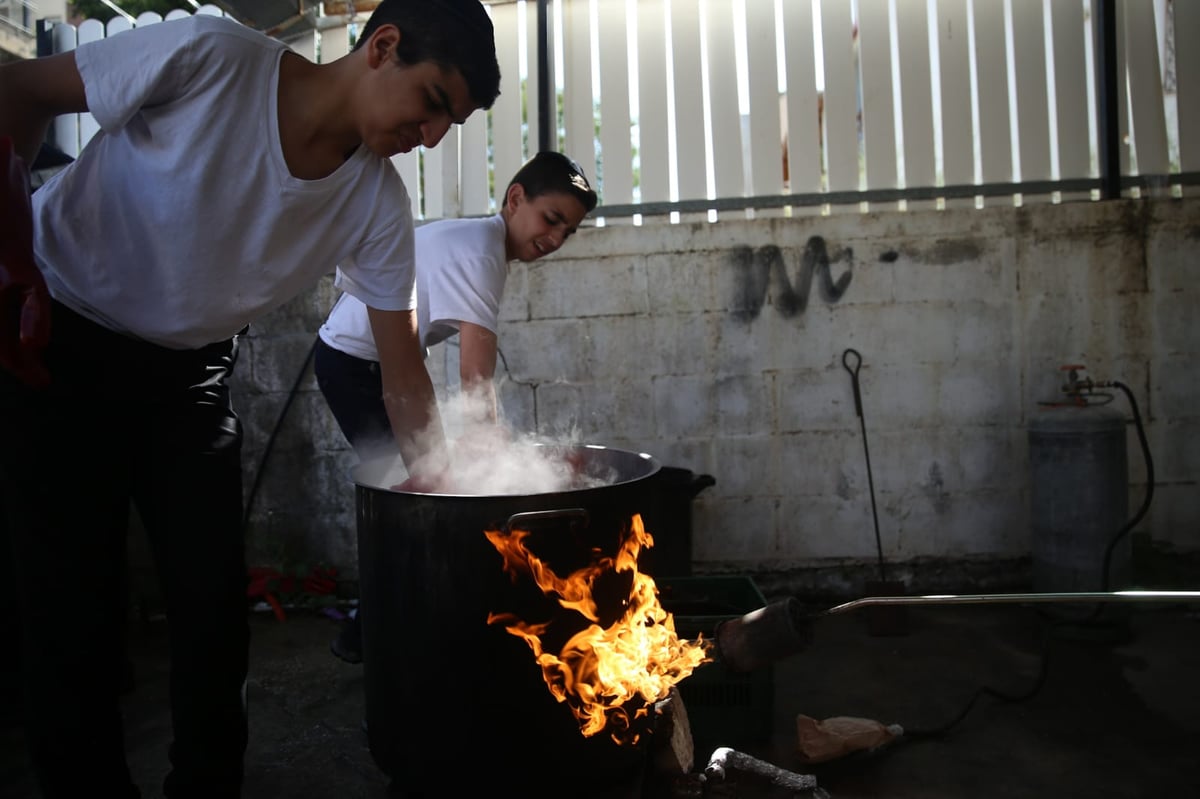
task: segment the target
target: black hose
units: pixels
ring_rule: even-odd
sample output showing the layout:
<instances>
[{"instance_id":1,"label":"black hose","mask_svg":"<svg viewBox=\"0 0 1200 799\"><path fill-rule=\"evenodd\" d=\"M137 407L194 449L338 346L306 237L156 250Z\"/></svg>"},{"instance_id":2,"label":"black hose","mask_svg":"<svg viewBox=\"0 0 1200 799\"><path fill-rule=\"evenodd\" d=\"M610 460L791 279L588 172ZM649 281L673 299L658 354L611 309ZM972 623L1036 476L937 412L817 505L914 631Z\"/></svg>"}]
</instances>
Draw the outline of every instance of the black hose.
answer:
<instances>
[{"instance_id":1,"label":"black hose","mask_svg":"<svg viewBox=\"0 0 1200 799\"><path fill-rule=\"evenodd\" d=\"M1124 393L1130 405L1139 442L1146 468L1146 488L1141 505L1136 513L1113 537L1106 548L1102 570L1102 591L1109 591L1112 557L1118 543L1124 539L1145 516L1149 509L1153 496L1155 479L1153 462L1136 400L1130 389L1124 384L1118 381L1112 381L1111 385Z\"/></svg>"},{"instance_id":2,"label":"black hose","mask_svg":"<svg viewBox=\"0 0 1200 799\"><path fill-rule=\"evenodd\" d=\"M936 727L925 729L904 727L904 737L910 739L929 739L943 736L964 720L975 705L985 695L1006 703L1017 703L1030 700L1040 692L1045 684L1049 669L1049 644L1051 636L1048 630L1043 632L1041 643L1040 662L1038 673L1032 685L1024 692L1015 694L1003 692L988 686L982 686L974 693L959 713L950 720Z\"/></svg>"},{"instance_id":3,"label":"black hose","mask_svg":"<svg viewBox=\"0 0 1200 799\"><path fill-rule=\"evenodd\" d=\"M290 390L281 409L259 460L259 465L251 488L244 503L243 520L243 533L247 530L252 507L262 481L268 459L287 413L298 392L303 379L315 354L318 339L315 338L298 372Z\"/></svg>"},{"instance_id":4,"label":"black hose","mask_svg":"<svg viewBox=\"0 0 1200 799\"><path fill-rule=\"evenodd\" d=\"M1153 462L1136 399L1129 387L1117 380L1099 385L1116 387L1124 393L1130 405L1140 446L1146 467L1146 489L1142 503L1137 512L1111 538L1106 548L1102 569L1102 591L1109 592L1113 553L1118 545L1136 526L1145 516L1148 511L1153 497L1155 480ZM1063 620L1050 623L1043 635L1041 646L1041 658L1039 672L1032 686L1025 692L1018 694L1008 694L986 686L980 688L953 719L937 727L924 730L906 730L905 736L909 738L932 738L944 735L966 717L980 698L986 695L1007 703L1016 703L1032 699L1044 686L1048 672L1049 660L1049 643L1054 627L1080 623ZM1102 611L1104 606L1098 603L1095 609L1084 621L1093 621ZM1110 395L1104 403L1112 400Z\"/></svg>"}]
</instances>

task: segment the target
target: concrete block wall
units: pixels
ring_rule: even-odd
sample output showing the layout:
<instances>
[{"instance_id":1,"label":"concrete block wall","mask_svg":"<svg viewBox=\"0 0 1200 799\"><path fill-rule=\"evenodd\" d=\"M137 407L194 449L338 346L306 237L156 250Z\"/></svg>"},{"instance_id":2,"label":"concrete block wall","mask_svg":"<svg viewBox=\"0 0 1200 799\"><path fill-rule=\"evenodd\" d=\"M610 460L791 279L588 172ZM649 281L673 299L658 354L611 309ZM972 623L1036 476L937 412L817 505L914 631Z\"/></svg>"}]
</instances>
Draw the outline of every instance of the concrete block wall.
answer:
<instances>
[{"instance_id":1,"label":"concrete block wall","mask_svg":"<svg viewBox=\"0 0 1200 799\"><path fill-rule=\"evenodd\" d=\"M1194 198L819 216L677 224L616 225L582 230L559 254L535 263L513 265L502 314L500 388L503 413L514 427L537 435L649 452L665 464L712 475L717 482L694 500L693 559L696 571L757 573L765 583L845 591L875 570L876 548L866 454L847 364L862 356L858 373L883 554L893 571L917 584L934 587L1019 582L1030 551L1026 425L1041 401L1060 399L1061 364L1080 363L1097 380L1118 380L1134 390L1156 462L1156 495L1143 529L1163 548L1200 552L1200 412L1198 408L1200 204ZM353 572L353 498L344 478L352 461L312 385L305 385L290 411L292 432L277 443L251 514L254 544L263 552L312 550ZM252 330L242 409L248 414L248 472L293 374L281 364L296 364L333 295L326 285ZM1129 443L1132 509L1140 503L1146 474L1132 428ZM457 351L443 345L428 362L436 381L454 381Z\"/></svg>"}]
</instances>

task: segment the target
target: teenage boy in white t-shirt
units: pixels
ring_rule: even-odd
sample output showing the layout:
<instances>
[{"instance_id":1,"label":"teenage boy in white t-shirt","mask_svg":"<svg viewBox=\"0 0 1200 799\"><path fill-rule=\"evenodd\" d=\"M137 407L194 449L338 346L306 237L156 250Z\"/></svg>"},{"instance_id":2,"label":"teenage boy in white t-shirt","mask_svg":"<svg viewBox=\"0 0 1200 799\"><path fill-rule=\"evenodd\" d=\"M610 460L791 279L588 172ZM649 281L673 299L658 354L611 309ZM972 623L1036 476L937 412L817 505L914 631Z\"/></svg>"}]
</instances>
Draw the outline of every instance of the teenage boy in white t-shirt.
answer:
<instances>
[{"instance_id":1,"label":"teenage boy in white t-shirt","mask_svg":"<svg viewBox=\"0 0 1200 799\"><path fill-rule=\"evenodd\" d=\"M470 425L499 422L493 379L498 351L498 316L510 261L533 261L560 248L598 201L579 164L559 152L544 151L531 158L511 179L499 214L485 218L451 219L424 224L416 229L417 312L419 341L427 348L457 334L460 348L460 379ZM369 326L364 303L345 293L336 303L320 331L313 364L318 384L341 430L360 458L395 451L387 414L384 407L376 341ZM353 664L362 661L358 621L352 618L332 645L335 654Z\"/></svg>"},{"instance_id":2,"label":"teenage boy in white t-shirt","mask_svg":"<svg viewBox=\"0 0 1200 799\"><path fill-rule=\"evenodd\" d=\"M6 424L0 451L0 530L15 557L28 748L42 796L138 796L125 759L120 699L126 600L121 591L130 505L135 504L147 533L164 596L170 644L172 733L162 794L171 799L236 799L241 793L248 728L245 695L249 650L242 502L241 428L228 383L244 327L311 286L337 263L340 287L372 305L371 323L391 344L381 355L400 447L409 466L432 462L430 481L445 468L437 433L417 440L418 431L437 425L435 395L416 340L411 212L403 184L388 159L398 153L436 145L448 129L496 99L500 78L490 17L478 0L381 0L350 54L318 65L294 53L286 44L231 19L202 15L143 25L56 55L0 65L0 412ZM101 127L76 160L30 195L27 171L54 115L88 111Z\"/></svg>"}]
</instances>

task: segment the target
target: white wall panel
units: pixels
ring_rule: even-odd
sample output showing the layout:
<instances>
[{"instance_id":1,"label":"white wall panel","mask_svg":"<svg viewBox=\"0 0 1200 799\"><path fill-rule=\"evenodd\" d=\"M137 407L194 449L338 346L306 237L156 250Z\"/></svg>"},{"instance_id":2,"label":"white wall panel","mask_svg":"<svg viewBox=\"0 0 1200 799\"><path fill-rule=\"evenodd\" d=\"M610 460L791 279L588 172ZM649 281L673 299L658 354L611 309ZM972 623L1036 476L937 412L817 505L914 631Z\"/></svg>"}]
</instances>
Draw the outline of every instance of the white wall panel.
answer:
<instances>
[{"instance_id":1,"label":"white wall panel","mask_svg":"<svg viewBox=\"0 0 1200 799\"><path fill-rule=\"evenodd\" d=\"M821 35L824 58L824 140L828 169L828 190L833 191L854 191L860 189L860 145L856 53L857 45L853 33L851 5L843 0L822 0L820 5L821 13Z\"/></svg>"},{"instance_id":2,"label":"white wall panel","mask_svg":"<svg viewBox=\"0 0 1200 799\"><path fill-rule=\"evenodd\" d=\"M1059 177L1064 179L1094 177L1092 153L1093 144L1090 133L1084 20L1082 0L1059 0L1050 4L1055 84L1055 106L1058 146Z\"/></svg>"},{"instance_id":3,"label":"white wall panel","mask_svg":"<svg viewBox=\"0 0 1200 799\"><path fill-rule=\"evenodd\" d=\"M519 41L517 3L489 6L495 32L497 58L501 73L501 93L490 112L492 137L493 197L497 211L502 204L504 192L511 178L524 162L523 128ZM530 117L536 119L537 97L531 94L528 98ZM530 126L530 135L536 135L534 126ZM532 52L530 56L536 62L536 55Z\"/></svg>"},{"instance_id":4,"label":"white wall panel","mask_svg":"<svg viewBox=\"0 0 1200 799\"><path fill-rule=\"evenodd\" d=\"M563 0L563 44L564 80L563 92L565 139L563 147L564 152L583 166L588 175L596 175L595 125L591 59L591 36L588 0Z\"/></svg>"},{"instance_id":5,"label":"white wall panel","mask_svg":"<svg viewBox=\"0 0 1200 799\"><path fill-rule=\"evenodd\" d=\"M1049 180L1051 176L1047 69L1042 0L1010 0L1012 4L1012 23L1018 123L1021 179L1025 181Z\"/></svg>"},{"instance_id":6,"label":"white wall panel","mask_svg":"<svg viewBox=\"0 0 1200 799\"><path fill-rule=\"evenodd\" d=\"M1183 172L1200 172L1200 46L1195 46L1200 40L1200 2L1174 2L1172 6L1174 13L1174 29L1177 87L1176 92L1181 168ZM1197 192L1196 186L1190 191Z\"/></svg>"},{"instance_id":7,"label":"white wall panel","mask_svg":"<svg viewBox=\"0 0 1200 799\"><path fill-rule=\"evenodd\" d=\"M749 135L752 185L751 195L778 195L783 189L783 131L781 123L774 4L771 0L745 0L746 16L749 95Z\"/></svg>"},{"instance_id":8,"label":"white wall panel","mask_svg":"<svg viewBox=\"0 0 1200 799\"><path fill-rule=\"evenodd\" d=\"M816 82L812 11L811 2L784 2L783 9L786 91L786 120L788 159L789 193L802 194L819 192L821 188L821 122Z\"/></svg>"},{"instance_id":9,"label":"white wall panel","mask_svg":"<svg viewBox=\"0 0 1200 799\"><path fill-rule=\"evenodd\" d=\"M862 96L863 131L866 175L866 185L872 188L894 188L898 186L897 163L897 147L893 82L889 0L859 0L860 19L859 25Z\"/></svg>"},{"instance_id":10,"label":"white wall panel","mask_svg":"<svg viewBox=\"0 0 1200 799\"><path fill-rule=\"evenodd\" d=\"M673 0L670 4L674 86L675 138L678 196L682 200L702 199L707 197L707 183L705 166L706 146L704 131L704 107L701 77L700 16L698 0Z\"/></svg>"},{"instance_id":11,"label":"white wall panel","mask_svg":"<svg viewBox=\"0 0 1200 799\"><path fill-rule=\"evenodd\" d=\"M601 114L600 133L603 182L598 183L596 174L589 172L587 176L600 193L604 204L630 204L633 199L633 190L629 59L625 0L598 0L599 46L599 60L601 91Z\"/></svg>"},{"instance_id":12,"label":"white wall panel","mask_svg":"<svg viewBox=\"0 0 1200 799\"><path fill-rule=\"evenodd\" d=\"M1138 174L1161 175L1168 173L1168 155L1161 72L1152 0L1122 0L1124 14L1126 69ZM1192 42L1183 45L1195 47L1200 43Z\"/></svg>"},{"instance_id":13,"label":"white wall panel","mask_svg":"<svg viewBox=\"0 0 1200 799\"><path fill-rule=\"evenodd\" d=\"M638 83L639 101L638 118L639 140L640 194L641 202L660 202L670 200L668 158L669 160L666 70L666 46L663 0L640 0L637 4L638 16Z\"/></svg>"}]
</instances>

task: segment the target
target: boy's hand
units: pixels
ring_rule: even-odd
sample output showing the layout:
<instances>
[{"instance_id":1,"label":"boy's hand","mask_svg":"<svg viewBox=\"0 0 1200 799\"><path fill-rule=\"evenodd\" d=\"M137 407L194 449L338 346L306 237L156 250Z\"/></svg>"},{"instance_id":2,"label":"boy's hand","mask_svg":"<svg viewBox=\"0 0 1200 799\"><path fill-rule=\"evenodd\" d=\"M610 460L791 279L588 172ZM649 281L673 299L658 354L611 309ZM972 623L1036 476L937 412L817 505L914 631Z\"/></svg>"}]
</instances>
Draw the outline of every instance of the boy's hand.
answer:
<instances>
[{"instance_id":1,"label":"boy's hand","mask_svg":"<svg viewBox=\"0 0 1200 799\"><path fill-rule=\"evenodd\" d=\"M3 136L0 140L0 295L0 366L30 386L39 388L48 385L50 377L40 355L49 341L50 299L45 282L33 259L33 228L29 176L23 160L15 152L11 139Z\"/></svg>"}]
</instances>

